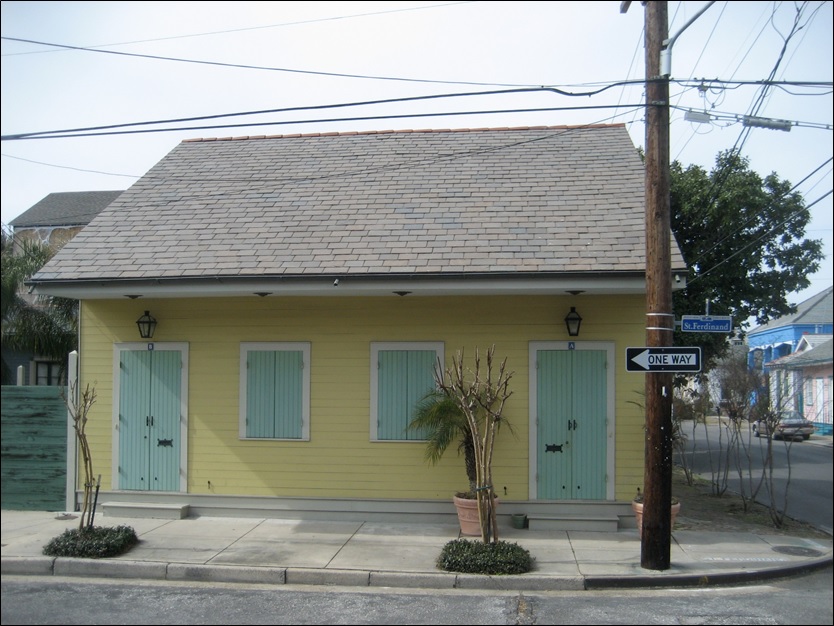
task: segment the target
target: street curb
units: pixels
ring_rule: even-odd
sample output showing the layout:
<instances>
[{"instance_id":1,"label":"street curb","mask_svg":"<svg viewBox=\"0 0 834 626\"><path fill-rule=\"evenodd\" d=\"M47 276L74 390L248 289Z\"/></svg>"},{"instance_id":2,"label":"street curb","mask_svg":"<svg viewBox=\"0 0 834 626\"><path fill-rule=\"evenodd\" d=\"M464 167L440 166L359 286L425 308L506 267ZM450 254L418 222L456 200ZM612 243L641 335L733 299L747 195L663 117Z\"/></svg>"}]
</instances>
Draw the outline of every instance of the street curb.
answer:
<instances>
[{"instance_id":1,"label":"street curb","mask_svg":"<svg viewBox=\"0 0 834 626\"><path fill-rule=\"evenodd\" d=\"M286 568L269 567L223 566L196 564L185 564L173 563L168 565L166 575L166 580L173 581L214 582L248 583L253 584L286 584Z\"/></svg>"},{"instance_id":2,"label":"street curb","mask_svg":"<svg viewBox=\"0 0 834 626\"><path fill-rule=\"evenodd\" d=\"M825 557L798 564L781 566L774 568L696 575L618 576L585 576L585 590L643 588L663 588L735 586L800 575L831 567L834 562L833 557Z\"/></svg>"},{"instance_id":3,"label":"street curb","mask_svg":"<svg viewBox=\"0 0 834 626\"><path fill-rule=\"evenodd\" d=\"M3 557L0 561L0 574L5 575L53 575L54 557Z\"/></svg>"},{"instance_id":4,"label":"street curb","mask_svg":"<svg viewBox=\"0 0 834 626\"><path fill-rule=\"evenodd\" d=\"M773 568L697 575L691 574L620 576L543 576L532 574L497 576L469 574L437 573L261 567L99 560L62 557L2 557L0 564L3 575L48 576L159 580L174 582L202 582L251 584L371 587L511 591L573 591L613 589L664 588L735 586L800 575L832 567L834 558L825 557Z\"/></svg>"},{"instance_id":5,"label":"street curb","mask_svg":"<svg viewBox=\"0 0 834 626\"><path fill-rule=\"evenodd\" d=\"M375 587L415 588L434 589L454 589L457 581L457 576L453 574L430 573L418 572L413 573L384 571L375 571L370 574L369 586Z\"/></svg>"},{"instance_id":6,"label":"street curb","mask_svg":"<svg viewBox=\"0 0 834 626\"><path fill-rule=\"evenodd\" d=\"M67 557L57 557L51 570L54 576L94 577L103 578L140 578L154 580L165 580L168 563L162 563L75 558Z\"/></svg>"}]
</instances>

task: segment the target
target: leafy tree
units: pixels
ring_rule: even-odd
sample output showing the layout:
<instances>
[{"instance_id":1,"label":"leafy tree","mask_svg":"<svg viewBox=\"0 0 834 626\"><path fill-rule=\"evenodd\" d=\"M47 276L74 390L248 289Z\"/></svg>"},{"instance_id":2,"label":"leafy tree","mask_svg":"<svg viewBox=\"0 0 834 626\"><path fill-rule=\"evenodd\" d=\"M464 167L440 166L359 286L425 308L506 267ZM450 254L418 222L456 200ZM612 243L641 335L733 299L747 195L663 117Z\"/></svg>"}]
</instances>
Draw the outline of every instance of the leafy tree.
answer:
<instances>
[{"instance_id":1,"label":"leafy tree","mask_svg":"<svg viewBox=\"0 0 834 626\"><path fill-rule=\"evenodd\" d=\"M714 168L710 173L697 166L684 167L677 161L671 164L670 183L672 229L689 268L687 288L673 293L673 305L676 316L703 314L708 300L710 315L731 315L736 325L754 317L759 324L796 311L787 300L787 294L807 288L810 284L808 276L817 270L823 255L821 241L805 239L805 230L811 218L802 196L791 190L791 183L772 173L763 179L749 168L749 161L731 150L718 154ZM697 345L702 347L704 370L708 370L727 349L727 337L719 333L677 333L673 342L677 345Z\"/></svg>"},{"instance_id":2,"label":"leafy tree","mask_svg":"<svg viewBox=\"0 0 834 626\"><path fill-rule=\"evenodd\" d=\"M0 305L2 316L2 345L4 349L27 351L65 364L68 353L77 348L77 301L72 299L43 296L28 299L22 291L24 282L38 271L55 253L50 247L40 243L27 241L18 244L3 230L1 255L2 259L2 294ZM4 384L13 382L12 372L4 358L2 364L2 379Z\"/></svg>"}]
</instances>

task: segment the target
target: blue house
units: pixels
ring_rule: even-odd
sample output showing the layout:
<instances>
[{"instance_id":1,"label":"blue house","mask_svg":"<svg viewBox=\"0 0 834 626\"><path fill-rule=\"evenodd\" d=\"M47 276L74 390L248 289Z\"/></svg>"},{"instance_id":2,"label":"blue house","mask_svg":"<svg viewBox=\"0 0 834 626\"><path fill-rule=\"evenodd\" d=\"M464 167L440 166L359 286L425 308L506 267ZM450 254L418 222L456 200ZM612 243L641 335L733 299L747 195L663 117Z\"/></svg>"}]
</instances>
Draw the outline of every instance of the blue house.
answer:
<instances>
[{"instance_id":1,"label":"blue house","mask_svg":"<svg viewBox=\"0 0 834 626\"><path fill-rule=\"evenodd\" d=\"M818 432L825 433L831 431L831 410L832 382L831 369L832 295L834 288L829 288L799 304L795 313L771 321L752 330L748 335L748 366L767 375L771 407L779 411L795 411L817 423Z\"/></svg>"},{"instance_id":2,"label":"blue house","mask_svg":"<svg viewBox=\"0 0 834 626\"><path fill-rule=\"evenodd\" d=\"M834 288L830 287L799 304L795 313L775 319L750 331L747 336L748 348L748 366L760 371L771 361L794 353L804 335L831 335L833 330L832 317L832 295Z\"/></svg>"}]
</instances>

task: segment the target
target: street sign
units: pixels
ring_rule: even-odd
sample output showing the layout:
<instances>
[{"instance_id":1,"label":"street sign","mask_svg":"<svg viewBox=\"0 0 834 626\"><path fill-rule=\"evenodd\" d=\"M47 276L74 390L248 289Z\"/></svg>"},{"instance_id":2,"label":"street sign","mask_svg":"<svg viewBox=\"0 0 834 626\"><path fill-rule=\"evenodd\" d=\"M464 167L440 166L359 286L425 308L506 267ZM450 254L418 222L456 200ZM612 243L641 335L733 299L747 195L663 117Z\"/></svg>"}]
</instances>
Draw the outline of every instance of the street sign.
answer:
<instances>
[{"instance_id":1,"label":"street sign","mask_svg":"<svg viewBox=\"0 0 834 626\"><path fill-rule=\"evenodd\" d=\"M717 333L725 333L729 334L732 330L732 316L711 316L707 315L699 316L687 316L685 315L681 317L681 331L686 332Z\"/></svg>"},{"instance_id":2,"label":"street sign","mask_svg":"<svg viewBox=\"0 0 834 626\"><path fill-rule=\"evenodd\" d=\"M626 370L632 372L701 372L701 347L628 347L626 351Z\"/></svg>"}]
</instances>

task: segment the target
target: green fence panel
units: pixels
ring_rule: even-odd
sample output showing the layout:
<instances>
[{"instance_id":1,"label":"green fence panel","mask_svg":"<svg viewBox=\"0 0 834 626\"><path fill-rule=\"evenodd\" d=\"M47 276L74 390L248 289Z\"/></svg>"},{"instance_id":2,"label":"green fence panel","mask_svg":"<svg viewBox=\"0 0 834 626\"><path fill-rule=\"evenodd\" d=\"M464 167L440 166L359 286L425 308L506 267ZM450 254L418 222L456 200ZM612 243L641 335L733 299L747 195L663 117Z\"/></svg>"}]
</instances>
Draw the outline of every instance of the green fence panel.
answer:
<instances>
[{"instance_id":1,"label":"green fence panel","mask_svg":"<svg viewBox=\"0 0 834 626\"><path fill-rule=\"evenodd\" d=\"M51 386L2 386L2 489L0 506L5 510L28 510L65 511L65 505L67 459L67 409L62 394L66 388Z\"/></svg>"}]
</instances>

